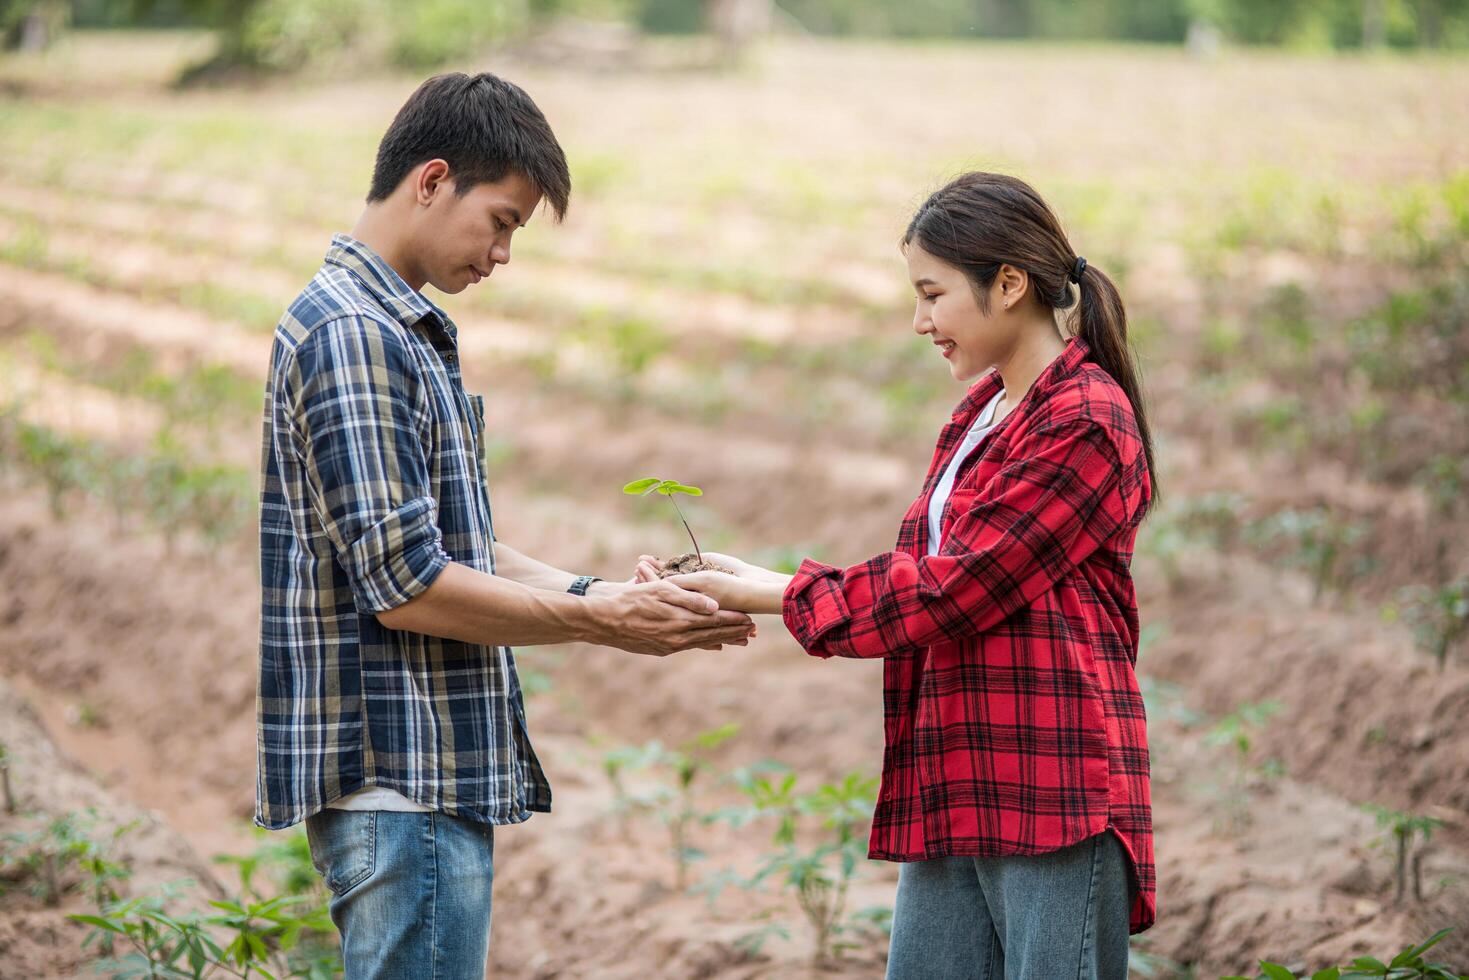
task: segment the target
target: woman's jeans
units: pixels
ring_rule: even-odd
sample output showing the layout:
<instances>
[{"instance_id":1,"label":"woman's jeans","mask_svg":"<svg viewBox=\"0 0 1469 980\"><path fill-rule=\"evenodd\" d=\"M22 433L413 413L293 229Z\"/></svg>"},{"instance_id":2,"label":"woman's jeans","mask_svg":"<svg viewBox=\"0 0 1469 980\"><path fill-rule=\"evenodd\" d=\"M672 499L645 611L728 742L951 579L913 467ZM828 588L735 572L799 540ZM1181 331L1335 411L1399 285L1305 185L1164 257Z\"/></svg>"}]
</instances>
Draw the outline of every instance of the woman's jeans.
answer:
<instances>
[{"instance_id":1,"label":"woman's jeans","mask_svg":"<svg viewBox=\"0 0 1469 980\"><path fill-rule=\"evenodd\" d=\"M485 980L491 914L493 828L440 812L361 811L326 808L307 818L306 827L312 862L331 890L330 915L341 934L345 980Z\"/></svg>"},{"instance_id":2,"label":"woman's jeans","mask_svg":"<svg viewBox=\"0 0 1469 980\"><path fill-rule=\"evenodd\" d=\"M889 980L1125 980L1128 974L1129 916L1133 893L1126 854L1115 835L1108 831L1048 854L993 857L950 857L901 864L887 974Z\"/></svg>"}]
</instances>

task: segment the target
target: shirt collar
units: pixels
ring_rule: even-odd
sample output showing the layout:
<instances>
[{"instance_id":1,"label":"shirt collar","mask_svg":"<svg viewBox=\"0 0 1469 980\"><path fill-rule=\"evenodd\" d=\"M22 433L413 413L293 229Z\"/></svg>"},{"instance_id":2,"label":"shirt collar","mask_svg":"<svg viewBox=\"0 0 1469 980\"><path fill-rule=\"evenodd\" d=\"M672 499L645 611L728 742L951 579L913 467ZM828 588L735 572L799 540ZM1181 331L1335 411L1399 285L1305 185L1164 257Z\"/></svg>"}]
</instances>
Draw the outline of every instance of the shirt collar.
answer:
<instances>
[{"instance_id":1,"label":"shirt collar","mask_svg":"<svg viewBox=\"0 0 1469 980\"><path fill-rule=\"evenodd\" d=\"M343 268L360 280L375 299L407 329L426 319L437 322L451 339L456 337L457 330L445 312L420 292L411 288L387 262L367 245L347 234L338 233L333 235L330 246L325 256L325 262Z\"/></svg>"},{"instance_id":2,"label":"shirt collar","mask_svg":"<svg viewBox=\"0 0 1469 980\"><path fill-rule=\"evenodd\" d=\"M1006 416L1019 414L1017 410L1024 407L1035 399L1042 397L1049 388L1074 374L1086 360L1090 349L1086 341L1077 335L1067 340L1064 348L1040 374L1027 392L1019 405ZM953 421L970 419L987 404L1003 386L1003 380L998 370L992 370L975 383L953 414Z\"/></svg>"}]
</instances>

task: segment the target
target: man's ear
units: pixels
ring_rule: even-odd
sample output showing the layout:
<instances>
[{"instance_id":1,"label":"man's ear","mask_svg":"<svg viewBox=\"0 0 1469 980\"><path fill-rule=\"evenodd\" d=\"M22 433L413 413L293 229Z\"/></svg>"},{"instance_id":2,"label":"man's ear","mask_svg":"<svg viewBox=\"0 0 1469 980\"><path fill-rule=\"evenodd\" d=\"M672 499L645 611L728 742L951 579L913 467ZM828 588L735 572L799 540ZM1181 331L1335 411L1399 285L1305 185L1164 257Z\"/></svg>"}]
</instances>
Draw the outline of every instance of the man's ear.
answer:
<instances>
[{"instance_id":1,"label":"man's ear","mask_svg":"<svg viewBox=\"0 0 1469 980\"><path fill-rule=\"evenodd\" d=\"M415 202L420 205L426 207L430 205L435 197L443 193L452 192L453 182L448 163L438 157L419 165L412 176Z\"/></svg>"}]
</instances>

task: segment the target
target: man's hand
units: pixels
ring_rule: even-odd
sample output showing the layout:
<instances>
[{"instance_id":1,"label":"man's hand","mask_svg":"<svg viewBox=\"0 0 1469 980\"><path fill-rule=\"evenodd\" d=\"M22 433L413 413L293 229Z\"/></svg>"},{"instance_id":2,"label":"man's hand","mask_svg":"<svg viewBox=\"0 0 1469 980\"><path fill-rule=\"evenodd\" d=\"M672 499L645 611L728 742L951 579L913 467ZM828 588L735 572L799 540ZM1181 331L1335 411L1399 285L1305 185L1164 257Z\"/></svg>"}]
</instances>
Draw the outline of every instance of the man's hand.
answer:
<instances>
[{"instance_id":1,"label":"man's hand","mask_svg":"<svg viewBox=\"0 0 1469 980\"><path fill-rule=\"evenodd\" d=\"M659 581L634 585L624 585L614 594L596 598L601 634L596 642L634 653L661 656L692 648L717 649L723 644L746 645L754 629L753 621L743 613L721 610L714 599L682 589L670 582Z\"/></svg>"}]
</instances>

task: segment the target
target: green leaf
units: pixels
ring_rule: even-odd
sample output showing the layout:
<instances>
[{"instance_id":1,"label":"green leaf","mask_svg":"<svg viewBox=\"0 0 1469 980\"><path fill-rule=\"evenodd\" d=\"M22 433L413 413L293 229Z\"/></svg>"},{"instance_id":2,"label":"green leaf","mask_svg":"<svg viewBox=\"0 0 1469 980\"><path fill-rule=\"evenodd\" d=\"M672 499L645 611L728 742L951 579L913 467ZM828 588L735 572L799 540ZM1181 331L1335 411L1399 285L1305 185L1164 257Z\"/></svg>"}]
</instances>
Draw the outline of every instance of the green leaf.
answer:
<instances>
[{"instance_id":1,"label":"green leaf","mask_svg":"<svg viewBox=\"0 0 1469 980\"><path fill-rule=\"evenodd\" d=\"M1394 958L1390 965L1394 967L1406 965L1414 959L1418 958L1427 950L1438 943L1452 931L1452 926L1439 931L1421 945L1408 948Z\"/></svg>"},{"instance_id":2,"label":"green leaf","mask_svg":"<svg viewBox=\"0 0 1469 980\"><path fill-rule=\"evenodd\" d=\"M1340 976L1340 968L1336 967L1329 967L1313 974L1310 980L1339 980Z\"/></svg>"},{"instance_id":3,"label":"green leaf","mask_svg":"<svg viewBox=\"0 0 1469 980\"><path fill-rule=\"evenodd\" d=\"M1290 970L1277 964L1261 961L1261 967L1262 973L1271 980L1297 980L1295 974Z\"/></svg>"},{"instance_id":4,"label":"green leaf","mask_svg":"<svg viewBox=\"0 0 1469 980\"><path fill-rule=\"evenodd\" d=\"M670 496L675 493L680 493L693 496L702 496L704 492L700 488L681 484L670 481L668 486L660 492Z\"/></svg>"},{"instance_id":5,"label":"green leaf","mask_svg":"<svg viewBox=\"0 0 1469 980\"><path fill-rule=\"evenodd\" d=\"M119 927L108 920L97 916L80 914L70 914L67 918L80 922L92 925L113 933L123 934L124 930Z\"/></svg>"},{"instance_id":6,"label":"green leaf","mask_svg":"<svg viewBox=\"0 0 1469 980\"><path fill-rule=\"evenodd\" d=\"M653 487L663 482L663 481L655 477L649 477L626 484L623 488L623 492L627 494L640 495L648 491Z\"/></svg>"}]
</instances>

